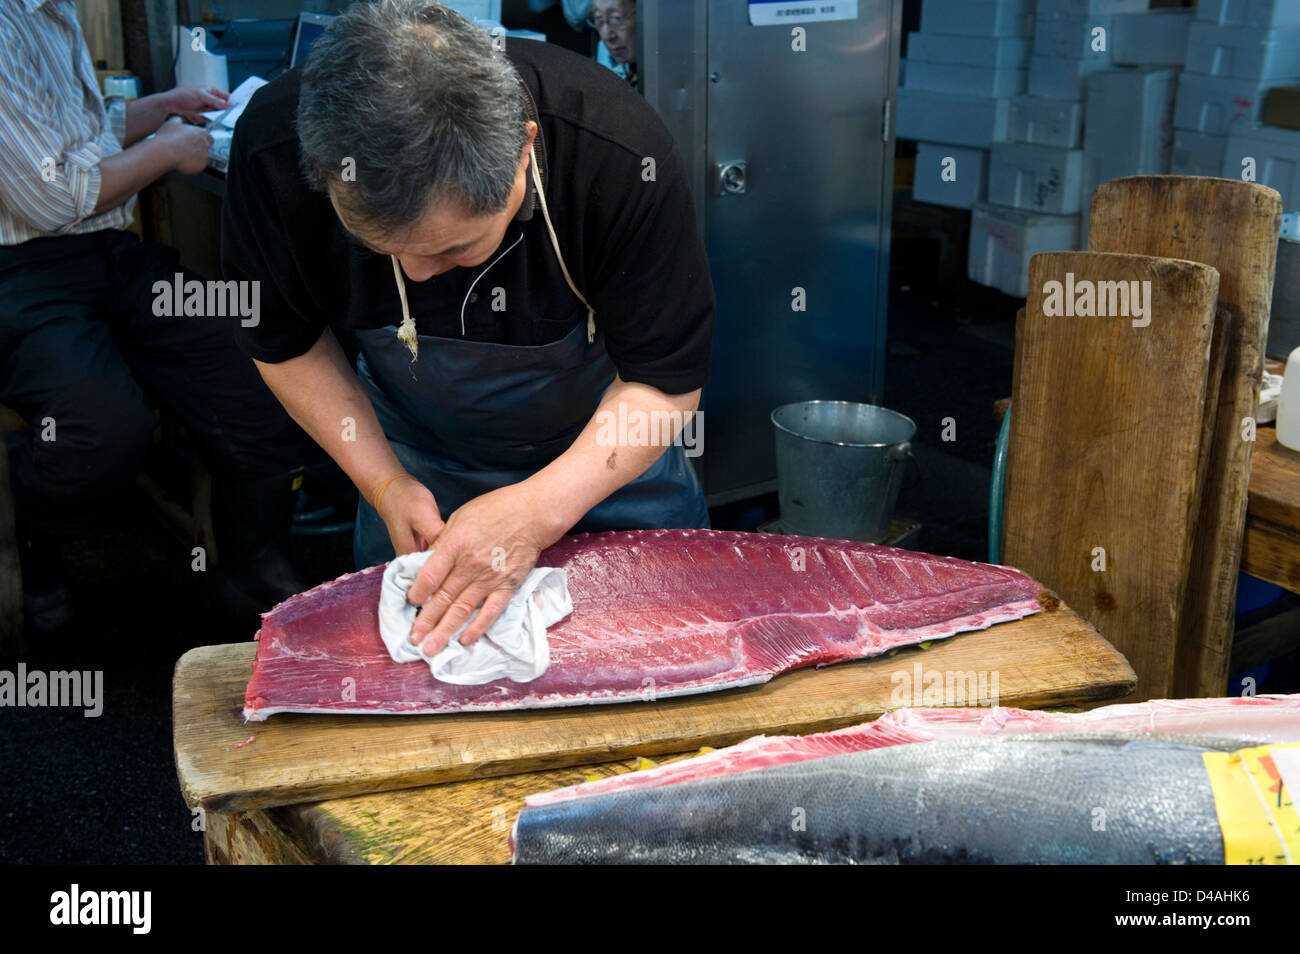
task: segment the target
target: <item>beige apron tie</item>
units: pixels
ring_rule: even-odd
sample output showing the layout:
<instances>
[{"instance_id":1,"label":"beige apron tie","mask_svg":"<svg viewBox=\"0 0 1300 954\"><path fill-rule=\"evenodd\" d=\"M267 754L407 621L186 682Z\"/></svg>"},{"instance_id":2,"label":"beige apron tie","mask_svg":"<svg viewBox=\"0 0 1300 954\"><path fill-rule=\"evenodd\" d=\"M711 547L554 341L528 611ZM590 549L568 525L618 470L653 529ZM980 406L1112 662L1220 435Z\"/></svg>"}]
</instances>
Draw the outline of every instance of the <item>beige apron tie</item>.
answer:
<instances>
[{"instance_id":1,"label":"beige apron tie","mask_svg":"<svg viewBox=\"0 0 1300 954\"><path fill-rule=\"evenodd\" d=\"M587 309L587 343L594 342L596 328L594 319L595 311L575 285L567 269L549 214L533 147L530 144L530 165L533 180L552 247L568 287ZM402 319L397 336L410 350L413 360L418 359L418 337L414 320L410 314L402 270L396 256L390 256L392 263L402 309Z\"/></svg>"}]
</instances>

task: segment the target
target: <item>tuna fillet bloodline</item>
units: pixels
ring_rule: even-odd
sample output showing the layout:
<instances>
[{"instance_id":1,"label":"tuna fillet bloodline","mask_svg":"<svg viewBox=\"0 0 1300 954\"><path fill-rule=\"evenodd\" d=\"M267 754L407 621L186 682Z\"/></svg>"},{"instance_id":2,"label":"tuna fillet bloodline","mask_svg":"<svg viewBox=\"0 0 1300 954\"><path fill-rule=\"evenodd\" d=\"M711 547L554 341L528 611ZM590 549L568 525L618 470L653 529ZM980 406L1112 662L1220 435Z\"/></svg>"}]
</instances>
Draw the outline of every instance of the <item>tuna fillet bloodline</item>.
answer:
<instances>
[{"instance_id":1,"label":"tuna fillet bloodline","mask_svg":"<svg viewBox=\"0 0 1300 954\"><path fill-rule=\"evenodd\" d=\"M501 680L472 687L434 681L427 666L392 662L379 635L376 615L383 566L348 575L286 601L264 616L253 674L246 693L244 717L257 721L279 712L414 714L561 706L645 700L758 684L791 669L874 656L894 648L983 628L1039 612L1039 585L1017 570L867 544L804 537L696 530L654 530L570 536L542 553L537 565L566 568L574 613L549 629L551 664L543 675L527 684Z\"/></svg>"}]
</instances>

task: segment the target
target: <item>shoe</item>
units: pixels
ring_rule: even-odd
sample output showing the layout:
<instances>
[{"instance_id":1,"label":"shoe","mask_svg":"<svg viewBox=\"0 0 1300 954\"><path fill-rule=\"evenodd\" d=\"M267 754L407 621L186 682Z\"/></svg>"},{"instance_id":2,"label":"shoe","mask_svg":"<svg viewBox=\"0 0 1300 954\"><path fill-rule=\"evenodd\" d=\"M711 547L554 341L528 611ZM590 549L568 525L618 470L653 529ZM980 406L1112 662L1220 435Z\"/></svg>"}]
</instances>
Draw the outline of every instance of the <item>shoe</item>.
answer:
<instances>
[{"instance_id":1,"label":"shoe","mask_svg":"<svg viewBox=\"0 0 1300 954\"><path fill-rule=\"evenodd\" d=\"M46 635L68 628L73 620L73 609L70 590L66 584L60 544L45 534L20 525L17 535L23 594L23 612L27 626L35 632Z\"/></svg>"},{"instance_id":2,"label":"shoe","mask_svg":"<svg viewBox=\"0 0 1300 954\"><path fill-rule=\"evenodd\" d=\"M65 584L59 584L50 589L38 591L23 590L23 612L26 626L35 633L45 636L56 634L69 629L75 619L70 590Z\"/></svg>"}]
</instances>

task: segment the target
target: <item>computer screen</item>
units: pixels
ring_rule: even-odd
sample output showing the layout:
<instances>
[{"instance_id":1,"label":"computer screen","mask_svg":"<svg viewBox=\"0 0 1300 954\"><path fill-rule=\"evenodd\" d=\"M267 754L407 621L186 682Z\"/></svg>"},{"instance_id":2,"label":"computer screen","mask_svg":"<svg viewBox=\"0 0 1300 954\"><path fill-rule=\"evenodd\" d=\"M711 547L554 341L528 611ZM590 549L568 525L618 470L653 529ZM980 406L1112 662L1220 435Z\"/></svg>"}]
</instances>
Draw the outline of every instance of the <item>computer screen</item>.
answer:
<instances>
[{"instance_id":1,"label":"computer screen","mask_svg":"<svg viewBox=\"0 0 1300 954\"><path fill-rule=\"evenodd\" d=\"M304 12L299 14L298 23L289 65L291 69L297 66L305 60L312 46L335 17L328 15Z\"/></svg>"}]
</instances>

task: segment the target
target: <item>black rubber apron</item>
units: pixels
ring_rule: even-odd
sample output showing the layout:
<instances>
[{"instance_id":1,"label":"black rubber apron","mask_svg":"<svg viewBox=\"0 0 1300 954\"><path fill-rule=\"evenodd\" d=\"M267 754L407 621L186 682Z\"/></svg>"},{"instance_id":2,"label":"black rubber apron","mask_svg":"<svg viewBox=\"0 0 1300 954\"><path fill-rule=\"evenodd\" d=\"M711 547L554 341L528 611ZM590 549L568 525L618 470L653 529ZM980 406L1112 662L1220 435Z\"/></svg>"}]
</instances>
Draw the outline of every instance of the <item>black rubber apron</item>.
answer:
<instances>
[{"instance_id":1,"label":"black rubber apron","mask_svg":"<svg viewBox=\"0 0 1300 954\"><path fill-rule=\"evenodd\" d=\"M534 155L530 160L534 183L552 246L571 290L588 310L588 320L559 341L539 346L517 346L414 334L411 322L358 332L358 374L401 465L433 493L444 519L473 497L528 478L563 453L592 418L605 391L616 372L594 323L594 313L571 280L550 221ZM673 444L646 472L592 508L572 531L708 527L708 515L701 486L681 444ZM391 559L394 555L385 525L369 503L359 502L353 555L359 569ZM405 311L406 299L400 267L394 258L395 276Z\"/></svg>"}]
</instances>

